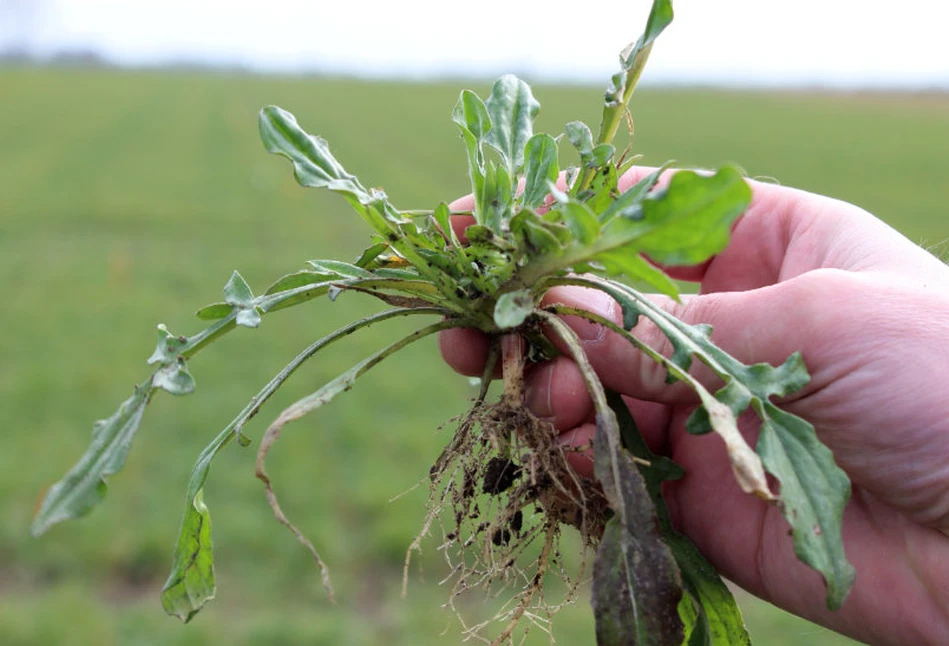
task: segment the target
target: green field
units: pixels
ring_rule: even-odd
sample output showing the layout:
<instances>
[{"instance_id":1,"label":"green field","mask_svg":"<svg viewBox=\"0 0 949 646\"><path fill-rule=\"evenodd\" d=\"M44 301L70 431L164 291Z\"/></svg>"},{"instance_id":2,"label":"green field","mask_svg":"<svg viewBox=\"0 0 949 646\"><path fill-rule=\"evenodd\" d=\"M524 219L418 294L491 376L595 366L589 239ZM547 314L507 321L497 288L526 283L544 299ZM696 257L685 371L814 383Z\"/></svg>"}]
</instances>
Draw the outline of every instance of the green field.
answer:
<instances>
[{"instance_id":1,"label":"green field","mask_svg":"<svg viewBox=\"0 0 949 646\"><path fill-rule=\"evenodd\" d=\"M187 398L156 395L123 473L111 479L108 500L87 519L55 528L40 540L29 539L28 526L41 490L63 474L85 449L94 420L108 416L145 372L158 321L180 334L200 329L191 312L215 300L235 267L257 291L310 258L357 256L369 233L338 198L295 186L287 163L265 153L257 137L256 112L271 102L293 111L304 127L329 139L339 159L370 186L382 186L402 208L430 208L465 191L464 149L448 116L463 83L424 84L159 72L0 69L0 282L7 305L0 321L0 402L6 438L0 468L0 645L112 644L452 644L460 642L459 626L442 610L444 565L432 544L410 582L408 600L400 599L401 563L423 517L424 487L389 501L422 480L447 436L437 426L465 408L472 388L440 363L431 341L367 375L359 387L319 413L288 428L269 465L285 509L314 540L333 570L339 605L328 603L309 555L273 519L253 470L254 450L228 447L216 461L204 496L213 517L219 591L217 599L187 627L164 615L157 596L167 574L190 469L199 452L271 375L312 340L377 305L347 294L331 305L313 304L266 319L259 330L238 330L191 363L199 391ZM673 157L686 166L737 162L748 172L855 202L877 214L918 242L940 251L949 234L944 185L949 171L949 96L740 92L643 89L635 99L636 149L652 165ZM395 336L371 331L354 336L301 371L245 431L257 439L271 415ZM745 597L741 598L752 634L761 645L853 643ZM538 87L534 90L543 106L537 127L557 134L568 119L598 120L599 88ZM561 614L553 627L559 644L592 644L592 614L582 602ZM536 630L529 643L547 643L547 636ZM472 617L486 612L472 602Z\"/></svg>"}]
</instances>

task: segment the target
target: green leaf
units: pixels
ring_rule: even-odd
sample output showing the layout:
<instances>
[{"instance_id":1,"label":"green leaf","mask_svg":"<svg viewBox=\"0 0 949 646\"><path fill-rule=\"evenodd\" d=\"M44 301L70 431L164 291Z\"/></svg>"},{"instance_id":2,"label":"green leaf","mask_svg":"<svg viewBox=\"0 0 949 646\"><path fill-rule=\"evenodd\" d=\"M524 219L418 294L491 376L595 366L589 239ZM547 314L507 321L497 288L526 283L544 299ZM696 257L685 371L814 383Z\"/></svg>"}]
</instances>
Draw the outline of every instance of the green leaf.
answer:
<instances>
[{"instance_id":1,"label":"green leaf","mask_svg":"<svg viewBox=\"0 0 949 646\"><path fill-rule=\"evenodd\" d=\"M845 473L836 465L832 453L818 438L812 425L800 418L781 410L760 396L751 405L762 420L757 449L768 471L779 480L782 513L791 525L795 551L797 558L823 574L827 588L827 608L837 610L846 598L855 580L856 571L846 558L842 535L842 514L850 494L850 483Z\"/></svg>"},{"instance_id":2,"label":"green leaf","mask_svg":"<svg viewBox=\"0 0 949 646\"><path fill-rule=\"evenodd\" d=\"M558 149L556 141L549 134L540 134L532 136L526 145L525 178L525 186L521 196L521 203L528 208L535 208L542 205L550 192L548 187L551 182L556 182L559 174L558 155Z\"/></svg>"},{"instance_id":3,"label":"green leaf","mask_svg":"<svg viewBox=\"0 0 949 646\"><path fill-rule=\"evenodd\" d=\"M163 366L156 371L153 376L152 383L153 387L162 389L174 395L184 395L189 394L195 390L195 383L193 378L188 370L186 362L182 357L178 357L175 361Z\"/></svg>"},{"instance_id":4,"label":"green leaf","mask_svg":"<svg viewBox=\"0 0 949 646\"><path fill-rule=\"evenodd\" d=\"M584 245L593 243L599 235L601 226L595 214L584 203L569 199L556 207L562 214L563 222L574 238L579 242Z\"/></svg>"},{"instance_id":5,"label":"green leaf","mask_svg":"<svg viewBox=\"0 0 949 646\"><path fill-rule=\"evenodd\" d=\"M357 213L395 250L418 269L420 274L437 285L444 294L453 294L454 283L417 253L417 240L409 242L403 238L401 226L410 223L389 201L384 192L376 189L366 190L353 175L349 174L330 153L326 142L318 137L309 135L299 127L293 115L274 106L268 106L261 111L259 121L261 137L267 150L291 160L297 180L301 185L325 188L343 195Z\"/></svg>"},{"instance_id":6,"label":"green leaf","mask_svg":"<svg viewBox=\"0 0 949 646\"><path fill-rule=\"evenodd\" d=\"M383 242L378 242L365 249L356 261L353 263L358 267L366 269L377 259L379 255L388 249L389 245Z\"/></svg>"},{"instance_id":7,"label":"green leaf","mask_svg":"<svg viewBox=\"0 0 949 646\"><path fill-rule=\"evenodd\" d=\"M594 260L602 264L609 276L624 275L631 280L643 282L654 288L660 293L667 295L674 299L679 300L678 286L662 271L650 263L637 253L619 249L604 252L595 256Z\"/></svg>"},{"instance_id":8,"label":"green leaf","mask_svg":"<svg viewBox=\"0 0 949 646\"><path fill-rule=\"evenodd\" d=\"M202 320L215 320L223 318L229 315L233 310L233 305L223 302L217 302L201 308L195 313L196 317Z\"/></svg>"},{"instance_id":9,"label":"green leaf","mask_svg":"<svg viewBox=\"0 0 949 646\"><path fill-rule=\"evenodd\" d=\"M601 143L594 147L588 160L586 165L596 168L604 166L610 162L615 153L615 149L613 145L606 143Z\"/></svg>"},{"instance_id":10,"label":"green leaf","mask_svg":"<svg viewBox=\"0 0 949 646\"><path fill-rule=\"evenodd\" d=\"M490 116L491 130L486 134L485 141L500 153L505 163L508 177L515 178L524 164L524 153L526 144L533 134L532 122L540 107L527 83L513 75L507 74L497 80L485 105Z\"/></svg>"},{"instance_id":11,"label":"green leaf","mask_svg":"<svg viewBox=\"0 0 949 646\"><path fill-rule=\"evenodd\" d=\"M516 182L511 178L506 167L491 161L486 166L484 189L481 201L483 205L484 215L483 221L486 226L499 233L506 231L513 212L514 195L513 188Z\"/></svg>"},{"instance_id":12,"label":"green leaf","mask_svg":"<svg viewBox=\"0 0 949 646\"><path fill-rule=\"evenodd\" d=\"M294 115L276 106L267 106L261 110L258 120L260 135L267 151L284 156L293 163L295 176L301 185L315 187L332 187L336 190L348 193L359 198L364 198L369 196L352 174L348 173L330 152L327 142L320 137L307 134L298 124Z\"/></svg>"},{"instance_id":13,"label":"green leaf","mask_svg":"<svg viewBox=\"0 0 949 646\"><path fill-rule=\"evenodd\" d=\"M461 244L451 224L451 217L450 210L447 204L443 202L436 207L433 213L433 218L442 232L448 239L451 245L457 247L461 247Z\"/></svg>"},{"instance_id":14,"label":"green leaf","mask_svg":"<svg viewBox=\"0 0 949 646\"><path fill-rule=\"evenodd\" d=\"M573 121L566 124L564 128L564 132L568 140L574 147L577 151L580 157L581 165L586 166L592 154L594 145L592 132L586 124L580 121Z\"/></svg>"},{"instance_id":15,"label":"green leaf","mask_svg":"<svg viewBox=\"0 0 949 646\"><path fill-rule=\"evenodd\" d=\"M404 220L388 202L384 193L380 191L367 191L352 174L348 173L330 152L327 142L320 137L308 134L300 127L292 114L274 106L267 106L261 110L258 121L261 138L267 151L285 157L292 162L295 177L302 186L324 188L342 194L354 208L382 236L390 235L395 225Z\"/></svg>"},{"instance_id":16,"label":"green leaf","mask_svg":"<svg viewBox=\"0 0 949 646\"><path fill-rule=\"evenodd\" d=\"M709 176L683 170L674 174L667 189L657 194L648 195L641 201L616 214L603 228L603 236L607 245L614 241L625 240L625 247L644 253L657 262L672 265L695 265L705 261L724 249L728 241L732 223L744 212L751 200L751 190L737 169L726 167Z\"/></svg>"},{"instance_id":17,"label":"green leaf","mask_svg":"<svg viewBox=\"0 0 949 646\"><path fill-rule=\"evenodd\" d=\"M745 365L712 343L708 326L690 326L664 311L631 287L594 278L565 277L552 280L548 284L570 284L600 288L614 297L624 309L628 307L649 318L670 341L675 355L682 356L687 352L707 365L725 384L712 399L692 377L651 349L650 357L665 362L668 370L697 390L709 418L716 420L734 419L750 406L762 421L756 450L764 466L780 483L779 507L791 528L795 551L799 559L819 572L827 585L827 607L835 610L843 603L855 580L855 570L847 560L842 537L843 510L850 497L850 484L846 475L835 462L831 451L820 442L812 425L804 420L778 408L770 401L772 397L785 397L800 388L810 380L800 354L794 353L780 367L763 364ZM741 485L743 472L750 463L743 457L744 441L736 431L731 441L728 433L722 433L736 477ZM694 420L689 420L690 431L701 425ZM770 497L770 491L754 491L761 497ZM635 336L627 335L631 342L636 342Z\"/></svg>"},{"instance_id":18,"label":"green leaf","mask_svg":"<svg viewBox=\"0 0 949 646\"><path fill-rule=\"evenodd\" d=\"M176 548L175 561L179 561L183 554L188 560L188 567L184 568L180 577L173 575L168 579L163 587L160 597L165 612L178 618L186 623L210 600L214 598L216 589L210 528L210 516L207 508L203 501L203 488L198 490L192 499L185 521L189 531L182 535Z\"/></svg>"},{"instance_id":19,"label":"green leaf","mask_svg":"<svg viewBox=\"0 0 949 646\"><path fill-rule=\"evenodd\" d=\"M510 329L521 325L532 312L535 304L530 291L525 289L502 294L497 300L493 314L494 320L498 327L502 329Z\"/></svg>"},{"instance_id":20,"label":"green leaf","mask_svg":"<svg viewBox=\"0 0 949 646\"><path fill-rule=\"evenodd\" d=\"M257 309L252 307L252 308L239 310L236 314L235 321L237 325L252 328L256 328L260 325L261 319L261 314Z\"/></svg>"},{"instance_id":21,"label":"green leaf","mask_svg":"<svg viewBox=\"0 0 949 646\"><path fill-rule=\"evenodd\" d=\"M474 215L477 222L484 224L484 208L483 201L485 178L485 164L483 148L484 137L491 128L491 120L485 105L477 95L469 90L463 90L452 112L452 119L459 126L466 148L468 159L469 176L472 194L476 201Z\"/></svg>"},{"instance_id":22,"label":"green leaf","mask_svg":"<svg viewBox=\"0 0 949 646\"><path fill-rule=\"evenodd\" d=\"M311 266L314 271L324 274L328 274L335 275L342 278L368 278L372 277L372 273L358 266L345 262L334 260L310 260L306 263Z\"/></svg>"},{"instance_id":23,"label":"green leaf","mask_svg":"<svg viewBox=\"0 0 949 646\"><path fill-rule=\"evenodd\" d=\"M492 127L492 121L485 103L473 92L469 90L463 90L452 112L453 121L477 140L483 140Z\"/></svg>"},{"instance_id":24,"label":"green leaf","mask_svg":"<svg viewBox=\"0 0 949 646\"><path fill-rule=\"evenodd\" d=\"M620 195L618 189L618 175L616 167L610 163L597 169L589 189L581 194L575 194L576 198L584 202L598 217L603 223L607 220L601 215L612 206Z\"/></svg>"},{"instance_id":25,"label":"green leaf","mask_svg":"<svg viewBox=\"0 0 949 646\"><path fill-rule=\"evenodd\" d=\"M664 537L676 560L686 591L698 608L697 624L699 628L693 631L689 644L693 643L712 646L741 646L750 645L751 641L736 601L725 583L715 569L688 538L681 534L671 532Z\"/></svg>"},{"instance_id":26,"label":"green leaf","mask_svg":"<svg viewBox=\"0 0 949 646\"><path fill-rule=\"evenodd\" d=\"M600 221L605 224L614 217L618 216L630 218L641 216L641 204L657 183L661 173L665 171L668 165L663 165L639 181L614 200L610 201L607 208L600 213ZM615 190L616 184L611 187Z\"/></svg>"},{"instance_id":27,"label":"green leaf","mask_svg":"<svg viewBox=\"0 0 949 646\"><path fill-rule=\"evenodd\" d=\"M158 341L152 355L147 360L147 364L152 365L158 363L162 365L167 365L176 362L181 353L188 345L189 338L182 336L176 336L170 333L164 324L157 325L158 337Z\"/></svg>"},{"instance_id":28,"label":"green leaf","mask_svg":"<svg viewBox=\"0 0 949 646\"><path fill-rule=\"evenodd\" d=\"M261 315L254 305L255 299L249 286L239 273L235 270L224 289L225 302L233 306L236 325L245 327L254 328L258 327L261 321Z\"/></svg>"},{"instance_id":29,"label":"green leaf","mask_svg":"<svg viewBox=\"0 0 949 646\"><path fill-rule=\"evenodd\" d=\"M187 622L215 595L215 585L209 511L203 500L203 489L214 457L233 439L241 436L242 428L297 369L320 350L360 329L391 318L417 314L439 314L444 312L437 308L423 309L396 309L383 312L352 323L313 343L298 355L262 388L259 392L201 453L191 473L186 496L187 503L176 546L172 570L162 590L161 598L165 611Z\"/></svg>"},{"instance_id":30,"label":"green leaf","mask_svg":"<svg viewBox=\"0 0 949 646\"><path fill-rule=\"evenodd\" d=\"M303 287L325 283L330 281L336 278L334 274L308 270L303 270L283 276L268 287L263 295L267 296Z\"/></svg>"},{"instance_id":31,"label":"green leaf","mask_svg":"<svg viewBox=\"0 0 949 646\"><path fill-rule=\"evenodd\" d=\"M253 303L254 297L250 287L240 274L235 269L224 288L224 293L225 303L243 308L249 306Z\"/></svg>"},{"instance_id":32,"label":"green leaf","mask_svg":"<svg viewBox=\"0 0 949 646\"><path fill-rule=\"evenodd\" d=\"M32 523L31 532L34 537L40 536L57 523L86 515L93 507L104 499L107 490L106 479L120 470L124 464L133 438L138 428L153 391L152 377L135 387L133 395L123 402L111 417L96 422L93 429L91 444L81 458L66 474L63 478L48 490Z\"/></svg>"},{"instance_id":33,"label":"green leaf","mask_svg":"<svg viewBox=\"0 0 949 646\"><path fill-rule=\"evenodd\" d=\"M673 12L671 0L654 0L644 32L637 41L627 46L620 55L621 71L613 76L611 87L607 89L597 143L609 143L613 138L650 53L654 41L673 20Z\"/></svg>"}]
</instances>

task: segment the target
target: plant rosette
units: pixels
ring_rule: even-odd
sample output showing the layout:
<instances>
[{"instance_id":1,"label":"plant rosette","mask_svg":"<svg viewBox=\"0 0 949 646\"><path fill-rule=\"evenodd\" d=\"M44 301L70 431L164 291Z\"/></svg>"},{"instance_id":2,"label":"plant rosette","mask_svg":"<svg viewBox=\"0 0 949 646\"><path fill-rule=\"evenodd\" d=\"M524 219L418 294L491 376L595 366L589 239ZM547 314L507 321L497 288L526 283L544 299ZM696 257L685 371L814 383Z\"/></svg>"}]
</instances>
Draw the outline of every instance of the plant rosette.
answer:
<instances>
[{"instance_id":1,"label":"plant rosette","mask_svg":"<svg viewBox=\"0 0 949 646\"><path fill-rule=\"evenodd\" d=\"M178 336L159 324L157 347L147 362L155 368L111 417L96 422L90 447L75 466L47 492L32 526L34 536L65 520L84 515L105 498L107 477L120 471L145 410L157 390L185 396L195 389L188 362L202 348L238 327L255 328L272 312L348 291L373 296L390 307L319 338L272 378L200 454L188 484L184 516L162 602L166 611L188 622L216 594L209 516L202 491L214 456L233 440L249 445L243 426L308 358L352 333L396 318L426 316L435 320L372 355L280 413L262 437L255 467L274 513L313 554L331 597L330 574L314 545L284 516L265 469L266 455L285 427L350 389L358 377L414 341L452 327L476 328L491 340L479 394L431 468L429 502L420 533L408 549L406 565L425 539L439 540L450 566L448 606L465 591L479 586L510 597L493 622L463 627L467 634L509 643L521 622L543 621L576 596L592 553L592 602L598 644L750 644L735 600L717 573L688 538L674 530L661 494L661 482L682 477L681 467L647 449L622 398L604 389L585 356L582 343L561 316L579 316L606 327L663 366L669 383L682 382L696 391L700 403L686 425L691 434L717 433L725 444L741 490L777 505L789 524L796 554L825 579L828 608L839 608L853 583L854 571L843 552L841 519L850 484L808 422L780 409L771 401L800 389L810 379L799 353L779 365L743 364L713 344L709 326L684 324L655 305L641 289L678 298L677 286L660 267L703 263L726 247L731 226L751 202L751 192L741 173L730 166L711 172L678 171L660 188L660 168L623 191L618 180L638 159L618 153L611 142L628 116L629 101L656 37L673 21L670 0L654 0L643 35L620 54L621 67L606 90L598 135L580 121L567 123L561 136L532 132L539 106L528 85L511 74L498 79L485 101L466 89L451 112L466 151L474 208L454 213L444 202L430 210L398 210L381 190L368 189L332 155L325 140L305 132L290 113L272 105L259 112L259 128L266 150L289 159L298 183L339 193L374 231L370 245L355 261L311 260L304 269L281 278L257 296L236 270L224 287L223 301L199 309L196 317L211 323L194 336ZM593 481L575 474L549 423L534 416L524 405L523 378L526 365L555 355L554 338L580 369L596 410ZM541 302L550 287L573 285L604 291L620 305L622 326L586 311ZM557 548L563 530L581 534L584 553L578 572L566 573ZM668 339L672 352L665 356L629 332L642 317L650 320ZM750 407L760 420L758 444L751 447L737 429L736 418ZM689 373L696 359L721 379L721 387L712 393ZM544 588L551 577L563 579L567 593L557 604L548 602ZM565 141L576 150L580 163L560 173L559 147ZM497 402L488 402L488 384L500 364L504 388ZM464 215L471 220L461 241L451 218Z\"/></svg>"}]
</instances>

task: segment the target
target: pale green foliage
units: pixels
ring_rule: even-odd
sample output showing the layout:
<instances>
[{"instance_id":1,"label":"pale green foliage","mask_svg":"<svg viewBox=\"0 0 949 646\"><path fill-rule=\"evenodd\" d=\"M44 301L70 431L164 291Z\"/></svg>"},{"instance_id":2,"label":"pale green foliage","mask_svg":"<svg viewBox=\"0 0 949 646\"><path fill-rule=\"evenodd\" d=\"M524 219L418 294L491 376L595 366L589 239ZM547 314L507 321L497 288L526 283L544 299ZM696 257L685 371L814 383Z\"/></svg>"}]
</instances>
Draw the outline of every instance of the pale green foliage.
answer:
<instances>
[{"instance_id":1,"label":"pale green foliage","mask_svg":"<svg viewBox=\"0 0 949 646\"><path fill-rule=\"evenodd\" d=\"M605 98L598 136L580 121L566 124L564 138L533 132L533 120L541 106L526 83L510 74L496 81L487 101L465 89L451 113L463 141L474 200L473 223L461 244L445 202L428 211L400 211L381 190L367 189L332 154L326 141L305 131L290 112L271 106L260 111L259 132L267 150L289 159L299 184L338 192L373 230L371 244L356 261L310 260L305 269L278 279L258 297L236 270L223 288L223 301L199 309L197 318L213 322L196 336L175 336L159 325L158 344L148 363L156 368L111 417L96 423L89 451L47 494L32 526L35 536L64 520L86 514L105 496L106 478L120 470L146 407L157 388L179 396L195 390L186 362L202 348L237 326L257 328L265 314L324 296L334 299L342 290L370 294L393 308L335 331L311 345L274 377L206 448L193 468L172 571L161 597L166 610L187 622L215 593L209 510L204 501L204 485L214 456L233 439L247 444L241 428L300 365L324 347L365 327L393 318L418 314L437 315L441 320L378 352L289 409L267 430L257 471L272 496L262 457L283 426L350 388L357 377L416 338L450 327L473 327L491 336L522 334L531 346L531 356L550 356L551 346L537 331L542 321L569 346L597 406L596 474L614 516L607 524L594 570L594 606L599 644L731 644L748 642L737 608L717 574L690 542L671 527L659 490L661 480L680 476L677 466L648 452L620 398L606 394L586 360L580 342L554 313L581 315L609 327L668 369L669 381L682 381L696 389L702 404L689 421L690 432L716 431L726 443L739 484L748 492L779 504L791 527L798 556L825 577L830 608L839 607L853 583L854 572L844 555L840 525L850 485L808 423L779 409L770 400L800 388L809 378L798 354L778 367L742 364L711 343L708 327L685 325L653 305L633 284L678 298L675 283L651 261L674 265L703 263L726 247L731 226L751 201L750 191L739 171L726 167L712 174L678 171L662 189L656 189L662 168L620 193L618 180L630 162L616 162L612 141L655 39L673 19L670 0L655 0L644 35L625 50ZM621 303L624 326L581 312L539 308L540 299L552 285L580 285L605 291ZM644 315L670 339L674 352L669 358L644 345L626 331ZM763 422L758 447L748 447L737 430L736 416L750 407ZM694 358L709 366L726 384L718 393L708 393L688 372ZM559 144L565 139L578 153L581 167L567 171L567 185L559 189ZM767 487L765 469L781 483L779 493ZM298 534L271 500L278 517Z\"/></svg>"}]
</instances>

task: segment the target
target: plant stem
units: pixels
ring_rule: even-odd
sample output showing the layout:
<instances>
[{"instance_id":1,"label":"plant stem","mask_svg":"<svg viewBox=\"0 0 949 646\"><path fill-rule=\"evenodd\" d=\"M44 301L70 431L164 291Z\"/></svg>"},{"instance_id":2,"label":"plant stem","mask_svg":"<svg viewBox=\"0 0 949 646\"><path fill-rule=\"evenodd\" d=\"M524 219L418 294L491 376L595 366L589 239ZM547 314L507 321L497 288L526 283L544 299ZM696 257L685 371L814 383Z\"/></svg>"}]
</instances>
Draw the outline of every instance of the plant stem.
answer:
<instances>
[{"instance_id":1,"label":"plant stem","mask_svg":"<svg viewBox=\"0 0 949 646\"><path fill-rule=\"evenodd\" d=\"M515 407L522 405L523 401L524 379L523 373L526 359L524 338L518 333L508 333L501 336L502 369L504 389L503 398L508 405Z\"/></svg>"}]
</instances>

